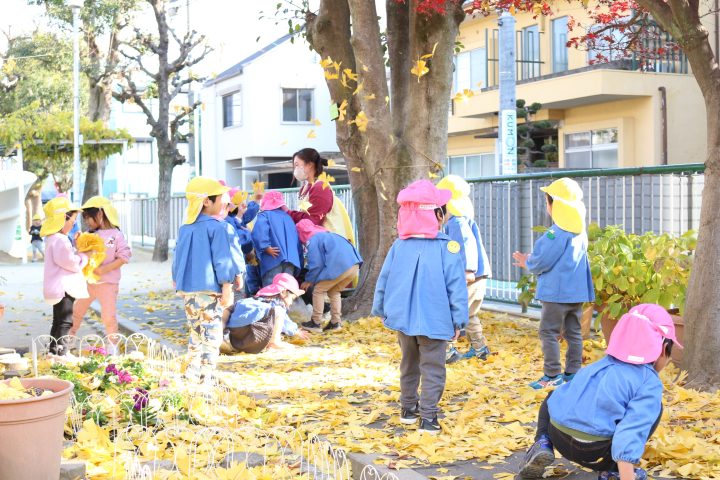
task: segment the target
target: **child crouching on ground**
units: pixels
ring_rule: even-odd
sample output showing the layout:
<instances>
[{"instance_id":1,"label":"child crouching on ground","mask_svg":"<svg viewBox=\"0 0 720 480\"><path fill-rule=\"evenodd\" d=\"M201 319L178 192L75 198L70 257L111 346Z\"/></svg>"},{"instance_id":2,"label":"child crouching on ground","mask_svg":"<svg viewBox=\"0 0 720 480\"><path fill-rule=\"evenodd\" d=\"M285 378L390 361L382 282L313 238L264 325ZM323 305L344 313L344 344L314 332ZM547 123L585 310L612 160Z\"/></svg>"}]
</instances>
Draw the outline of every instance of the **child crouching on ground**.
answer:
<instances>
[{"instance_id":1,"label":"child crouching on ground","mask_svg":"<svg viewBox=\"0 0 720 480\"><path fill-rule=\"evenodd\" d=\"M531 254L513 253L514 265L524 267L537 276L536 299L542 302L539 332L544 360L543 370L544 376L529 385L535 389L551 388L571 380L582 364L583 341L580 321L583 303L594 301L595 295L587 252L588 240L585 228L585 207L582 201L583 193L579 185L569 178L562 178L541 189L546 195L546 209L553 221L552 227L536 241ZM560 360L559 339L561 332L568 344L564 374Z\"/></svg>"},{"instance_id":2,"label":"child crouching on ground","mask_svg":"<svg viewBox=\"0 0 720 480\"><path fill-rule=\"evenodd\" d=\"M633 466L639 463L647 442L661 420L663 386L658 374L668 363L673 346L683 348L677 341L673 321L665 309L656 304L641 304L633 308L620 319L611 336L604 358L581 369L571 383L566 383L549 393L540 408L537 425L536 442L529 450L520 471L521 478L542 478L545 468L554 461L554 448L567 459L589 469L599 472L598 480L643 480L647 478L646 471Z\"/></svg>"},{"instance_id":3,"label":"child crouching on ground","mask_svg":"<svg viewBox=\"0 0 720 480\"><path fill-rule=\"evenodd\" d=\"M192 380L210 380L216 364L219 349L223 336L222 319L223 309L232 305L233 298L232 287L236 277L240 272L238 265L234 262L231 247L234 238L228 224L215 218L227 205L229 188L210 178L204 177L195 177L186 186L186 196L188 200L187 214L184 225L179 230L172 270L173 280L179 295L184 298L189 330L188 352L190 361L185 376Z\"/></svg>"},{"instance_id":4,"label":"child crouching on ground","mask_svg":"<svg viewBox=\"0 0 720 480\"><path fill-rule=\"evenodd\" d=\"M275 276L271 285L266 286L258 291L255 298L248 298L238 301L234 306L224 312L223 321L228 332L228 337L223 343L223 350L228 353L241 353L256 354L268 349L287 349L293 346L281 340L281 335L294 336L303 339L309 339L309 334L300 328L288 317L287 310L297 298L305 292L299 288L296 278L288 274L282 273Z\"/></svg>"},{"instance_id":5,"label":"child crouching on ground","mask_svg":"<svg viewBox=\"0 0 720 480\"><path fill-rule=\"evenodd\" d=\"M315 332L337 330L341 325L341 291L350 284L357 275L362 264L362 259L359 253L347 239L335 233L329 232L324 228L316 225L306 218L296 224L300 241L307 247L307 272L301 288L306 289L313 287L312 298L313 312L310 320L301 325L308 330ZM324 300L326 293L330 299L331 311L331 320L324 328L321 324L324 306Z\"/></svg>"},{"instance_id":6,"label":"child crouching on ground","mask_svg":"<svg viewBox=\"0 0 720 480\"><path fill-rule=\"evenodd\" d=\"M446 379L445 355L448 341L455 341L468 321L468 296L465 278L465 263L460 253L460 245L440 231L445 219L445 206L451 195L451 191L438 189L429 181L421 180L411 184L398 194L397 201L400 205L397 224L399 239L394 242L385 260L376 285L372 314L382 318L386 327L397 332L402 356L400 365L401 409L400 422L413 425L420 417L420 430L435 435L441 430L437 417ZM418 388L422 379L422 389L418 398Z\"/></svg>"}]
</instances>

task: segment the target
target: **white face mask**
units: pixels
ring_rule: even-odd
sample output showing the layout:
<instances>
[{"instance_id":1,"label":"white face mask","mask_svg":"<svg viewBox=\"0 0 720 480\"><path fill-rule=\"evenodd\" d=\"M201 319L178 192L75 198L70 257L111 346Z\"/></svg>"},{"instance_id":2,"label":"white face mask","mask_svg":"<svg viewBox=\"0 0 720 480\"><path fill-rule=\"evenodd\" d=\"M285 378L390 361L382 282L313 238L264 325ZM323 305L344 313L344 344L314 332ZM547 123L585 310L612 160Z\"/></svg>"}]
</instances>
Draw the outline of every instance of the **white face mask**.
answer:
<instances>
[{"instance_id":1,"label":"white face mask","mask_svg":"<svg viewBox=\"0 0 720 480\"><path fill-rule=\"evenodd\" d=\"M307 175L303 167L299 166L295 166L293 174L296 179L301 182L307 180Z\"/></svg>"}]
</instances>

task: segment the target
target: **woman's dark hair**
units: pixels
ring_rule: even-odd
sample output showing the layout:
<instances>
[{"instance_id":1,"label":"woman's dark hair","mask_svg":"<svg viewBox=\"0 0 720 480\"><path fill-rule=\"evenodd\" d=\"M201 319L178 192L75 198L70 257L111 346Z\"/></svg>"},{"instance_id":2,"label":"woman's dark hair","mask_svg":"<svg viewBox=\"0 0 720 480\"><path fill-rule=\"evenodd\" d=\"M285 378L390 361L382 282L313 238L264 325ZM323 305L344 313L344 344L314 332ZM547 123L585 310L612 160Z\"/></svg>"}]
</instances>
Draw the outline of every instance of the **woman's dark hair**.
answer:
<instances>
[{"instance_id":1,"label":"woman's dark hair","mask_svg":"<svg viewBox=\"0 0 720 480\"><path fill-rule=\"evenodd\" d=\"M669 339L664 339L663 342L662 348L664 356L669 357L671 356L672 351L674 343L673 340Z\"/></svg>"},{"instance_id":2,"label":"woman's dark hair","mask_svg":"<svg viewBox=\"0 0 720 480\"><path fill-rule=\"evenodd\" d=\"M320 175L323 171L323 167L328 165L328 160L321 157L319 153L315 149L311 148L305 148L300 150L293 154L293 159L296 157L300 158L303 162L308 163L312 163L315 168L315 173L316 177Z\"/></svg>"},{"instance_id":3,"label":"woman's dark hair","mask_svg":"<svg viewBox=\"0 0 720 480\"><path fill-rule=\"evenodd\" d=\"M547 193L545 193L546 198L549 204L552 205L553 203L553 197Z\"/></svg>"}]
</instances>

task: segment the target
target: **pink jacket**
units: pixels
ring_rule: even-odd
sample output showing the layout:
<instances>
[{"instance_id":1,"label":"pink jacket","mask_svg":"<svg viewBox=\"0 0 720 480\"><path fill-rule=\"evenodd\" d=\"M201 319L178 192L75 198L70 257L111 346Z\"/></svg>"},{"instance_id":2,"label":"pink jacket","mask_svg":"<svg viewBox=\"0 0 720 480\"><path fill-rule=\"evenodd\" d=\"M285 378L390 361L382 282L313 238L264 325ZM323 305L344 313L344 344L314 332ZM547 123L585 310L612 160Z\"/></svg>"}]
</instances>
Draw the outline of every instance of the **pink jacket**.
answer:
<instances>
[{"instance_id":1,"label":"pink jacket","mask_svg":"<svg viewBox=\"0 0 720 480\"><path fill-rule=\"evenodd\" d=\"M114 228L112 229L102 229L94 232L104 240L106 257L102 264L105 265L114 261L119 258L123 259L127 263L132 255L131 249L128 245L124 236L119 229ZM119 284L121 276L121 268L117 268L100 276L98 283L106 283Z\"/></svg>"},{"instance_id":2,"label":"pink jacket","mask_svg":"<svg viewBox=\"0 0 720 480\"><path fill-rule=\"evenodd\" d=\"M66 293L75 298L88 298L87 286L81 269L87 264L88 258L84 253L76 254L66 234L56 233L45 237L44 282L44 299L52 305L56 304L64 297Z\"/></svg>"}]
</instances>

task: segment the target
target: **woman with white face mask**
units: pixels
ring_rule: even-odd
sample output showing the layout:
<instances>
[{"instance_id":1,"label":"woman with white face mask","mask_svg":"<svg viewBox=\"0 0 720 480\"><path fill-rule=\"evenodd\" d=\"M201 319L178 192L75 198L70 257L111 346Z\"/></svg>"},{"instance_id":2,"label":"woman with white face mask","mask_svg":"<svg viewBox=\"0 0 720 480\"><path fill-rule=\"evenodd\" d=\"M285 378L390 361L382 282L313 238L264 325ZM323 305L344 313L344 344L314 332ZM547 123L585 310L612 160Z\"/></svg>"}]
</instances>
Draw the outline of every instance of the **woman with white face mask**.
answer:
<instances>
[{"instance_id":1,"label":"woman with white face mask","mask_svg":"<svg viewBox=\"0 0 720 480\"><path fill-rule=\"evenodd\" d=\"M326 216L333 206L333 194L332 189L324 185L322 181L316 180L323 171L323 167L328 165L328 161L320 156L316 150L311 148L305 148L293 154L294 176L301 186L299 194L300 203L308 202L310 206L305 210L286 210L296 224L305 218L317 225L322 226Z\"/></svg>"}]
</instances>

